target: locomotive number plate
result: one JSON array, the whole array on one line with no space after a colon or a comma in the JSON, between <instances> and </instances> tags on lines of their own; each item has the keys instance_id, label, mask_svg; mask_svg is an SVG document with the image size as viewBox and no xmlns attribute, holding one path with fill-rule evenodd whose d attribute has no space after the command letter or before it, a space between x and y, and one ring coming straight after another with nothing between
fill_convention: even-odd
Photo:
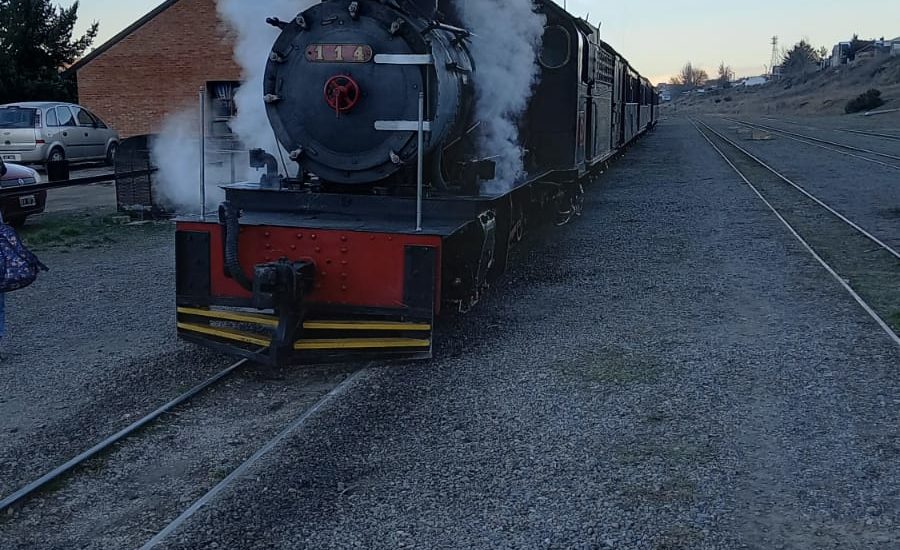
<instances>
[{"instance_id":1,"label":"locomotive number plate","mask_svg":"<svg viewBox=\"0 0 900 550\"><path fill-rule=\"evenodd\" d=\"M306 57L309 62L328 63L366 63L372 60L373 56L373 51L371 47L367 45L355 44L310 44L306 50Z\"/></svg>"}]
</instances>

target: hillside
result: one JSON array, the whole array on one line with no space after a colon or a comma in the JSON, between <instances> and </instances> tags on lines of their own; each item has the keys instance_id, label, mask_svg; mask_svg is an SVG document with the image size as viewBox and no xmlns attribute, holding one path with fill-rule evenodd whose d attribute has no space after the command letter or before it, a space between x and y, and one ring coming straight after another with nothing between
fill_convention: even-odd
<instances>
[{"instance_id":1,"label":"hillside","mask_svg":"<svg viewBox=\"0 0 900 550\"><path fill-rule=\"evenodd\" d=\"M787 114L812 116L817 115L842 115L847 102L871 88L880 89L885 105L879 109L900 109L900 56L862 61L854 65L820 71L803 76L786 77L762 86L747 88L741 87L685 96L676 99L669 108L679 111L731 114Z\"/></svg>"}]
</instances>

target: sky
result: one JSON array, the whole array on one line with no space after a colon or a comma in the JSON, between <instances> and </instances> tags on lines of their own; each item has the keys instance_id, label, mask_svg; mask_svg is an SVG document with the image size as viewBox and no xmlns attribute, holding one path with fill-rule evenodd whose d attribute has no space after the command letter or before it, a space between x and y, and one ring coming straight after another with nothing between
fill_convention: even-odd
<instances>
[{"instance_id":1,"label":"sky","mask_svg":"<svg viewBox=\"0 0 900 550\"><path fill-rule=\"evenodd\" d=\"M706 70L713 77L721 61L733 68L739 77L763 74L771 58L771 38L778 35L780 46L787 48L804 38L816 47L826 46L830 52L833 45L858 33L862 38L900 37L900 0L819 0L815 2L791 0L645 0L641 2L584 0L556 0L566 4L569 11L601 25L603 39L619 51L643 74L655 83L666 81L688 61ZM81 0L79 28L83 30L92 21L100 21L99 45L159 4L161 0ZM58 3L67 7L75 0L63 0Z\"/></svg>"}]
</instances>

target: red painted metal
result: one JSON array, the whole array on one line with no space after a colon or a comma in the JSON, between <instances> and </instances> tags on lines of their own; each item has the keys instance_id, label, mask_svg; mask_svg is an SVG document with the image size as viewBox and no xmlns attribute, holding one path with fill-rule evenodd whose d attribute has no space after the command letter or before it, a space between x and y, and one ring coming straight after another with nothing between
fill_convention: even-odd
<instances>
[{"instance_id":1,"label":"red painted metal","mask_svg":"<svg viewBox=\"0 0 900 550\"><path fill-rule=\"evenodd\" d=\"M360 99L361 93L358 83L351 77L347 75L337 75L330 78L326 83L324 89L325 100L330 107L335 110L337 116L344 112L348 112L354 108Z\"/></svg>"},{"instance_id":2,"label":"red painted metal","mask_svg":"<svg viewBox=\"0 0 900 550\"><path fill-rule=\"evenodd\" d=\"M242 226L239 241L240 261L246 272L251 274L253 266L286 258L293 260L310 260L315 263L317 272L315 286L310 298L311 303L382 308L400 308L404 306L405 249L406 245L429 246L437 249L435 312L440 309L441 236L431 236L359 232L266 226ZM221 228L218 223L178 222L177 231L206 232L210 234L210 255L212 294L216 297L245 298L251 295L224 273L224 252Z\"/></svg>"}]
</instances>

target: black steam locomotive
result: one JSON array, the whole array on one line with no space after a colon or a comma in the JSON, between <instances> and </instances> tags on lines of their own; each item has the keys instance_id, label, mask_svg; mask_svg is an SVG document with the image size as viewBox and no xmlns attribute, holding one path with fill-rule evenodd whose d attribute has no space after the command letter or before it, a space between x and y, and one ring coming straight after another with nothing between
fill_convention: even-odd
<instances>
[{"instance_id":1,"label":"black steam locomotive","mask_svg":"<svg viewBox=\"0 0 900 550\"><path fill-rule=\"evenodd\" d=\"M476 102L477 40L465 27L453 0L325 0L287 21L268 19L282 31L268 58L263 97L273 131L298 172L293 178L279 171L275 152L252 151L251 164L266 171L259 182L229 185L216 220L180 219L176 236L178 328L182 337L256 360L282 364L299 358L315 361L357 353L425 357L431 354L433 318L445 308L468 310L505 269L510 248L529 230L546 221L564 223L582 211L582 179L655 124L659 99L654 89L614 50L599 39L599 30L548 0L534 0L533 10L545 19L537 79L528 106L518 123L522 173L501 182L494 151L484 151ZM506 93L499 82L495 93Z\"/></svg>"}]
</instances>

